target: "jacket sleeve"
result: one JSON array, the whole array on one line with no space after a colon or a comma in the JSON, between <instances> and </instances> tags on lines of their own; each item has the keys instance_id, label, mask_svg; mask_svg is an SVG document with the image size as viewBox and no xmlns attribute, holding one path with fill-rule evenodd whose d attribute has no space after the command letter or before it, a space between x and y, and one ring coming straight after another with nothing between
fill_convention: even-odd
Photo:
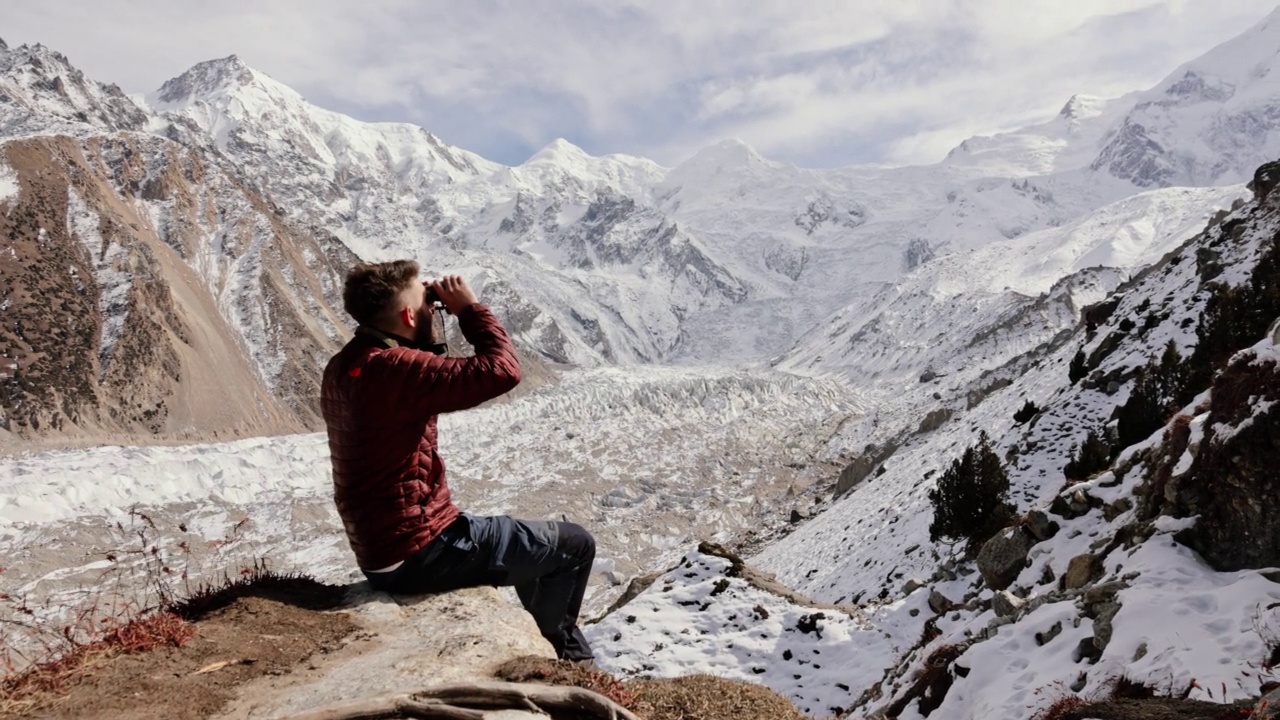
<instances>
[{"instance_id":1,"label":"jacket sleeve","mask_svg":"<svg viewBox=\"0 0 1280 720\"><path fill-rule=\"evenodd\" d=\"M470 306L457 316L463 334L476 350L471 357L444 357L428 352L405 348L392 350L391 381L398 385L399 400L414 408L414 414L424 417L467 409L499 396L514 388L520 381L520 368L511 339L496 317L485 305L477 303Z\"/></svg>"}]
</instances>

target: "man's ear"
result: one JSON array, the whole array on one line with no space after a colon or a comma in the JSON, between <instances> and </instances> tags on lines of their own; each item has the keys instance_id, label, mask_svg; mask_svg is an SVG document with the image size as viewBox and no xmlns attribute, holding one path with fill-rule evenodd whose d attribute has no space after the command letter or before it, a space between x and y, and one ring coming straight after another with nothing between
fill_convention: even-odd
<instances>
[{"instance_id":1,"label":"man's ear","mask_svg":"<svg viewBox=\"0 0 1280 720\"><path fill-rule=\"evenodd\" d=\"M417 322L417 314L412 308L404 307L399 312L399 317L404 324L411 328L416 328Z\"/></svg>"}]
</instances>

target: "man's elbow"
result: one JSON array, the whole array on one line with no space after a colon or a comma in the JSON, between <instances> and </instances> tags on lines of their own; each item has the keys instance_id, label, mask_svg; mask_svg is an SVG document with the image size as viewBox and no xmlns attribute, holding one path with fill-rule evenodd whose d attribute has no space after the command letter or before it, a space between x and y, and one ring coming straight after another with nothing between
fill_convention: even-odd
<instances>
[{"instance_id":1,"label":"man's elbow","mask_svg":"<svg viewBox=\"0 0 1280 720\"><path fill-rule=\"evenodd\" d=\"M499 379L502 394L508 392L516 387L521 382L521 372L518 363L503 367Z\"/></svg>"}]
</instances>

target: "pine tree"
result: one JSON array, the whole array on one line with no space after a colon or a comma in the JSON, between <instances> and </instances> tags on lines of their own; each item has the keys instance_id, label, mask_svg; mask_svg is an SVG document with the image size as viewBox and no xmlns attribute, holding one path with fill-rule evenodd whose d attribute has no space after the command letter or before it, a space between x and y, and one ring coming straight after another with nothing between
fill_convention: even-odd
<instances>
[{"instance_id":1,"label":"pine tree","mask_svg":"<svg viewBox=\"0 0 1280 720\"><path fill-rule=\"evenodd\" d=\"M1142 441L1164 425L1165 421L1164 404L1161 398L1161 389L1158 373L1149 365L1137 370L1129 399L1117 411L1119 445L1123 448Z\"/></svg>"},{"instance_id":2,"label":"pine tree","mask_svg":"<svg viewBox=\"0 0 1280 720\"><path fill-rule=\"evenodd\" d=\"M934 519L929 528L931 540L965 541L967 550L973 555L983 543L1007 524L1013 514L1013 508L1008 500L1009 480L1003 462L992 447L988 434L982 432L977 447L967 448L959 459L954 460L939 479L936 488L928 493L934 512Z\"/></svg>"},{"instance_id":3,"label":"pine tree","mask_svg":"<svg viewBox=\"0 0 1280 720\"><path fill-rule=\"evenodd\" d=\"M1109 467L1112 457L1112 449L1105 439L1103 434L1095 430L1089 430L1082 445L1072 447L1071 457L1063 470L1064 475L1067 479L1077 481L1086 480L1096 473Z\"/></svg>"},{"instance_id":4,"label":"pine tree","mask_svg":"<svg viewBox=\"0 0 1280 720\"><path fill-rule=\"evenodd\" d=\"M1166 345L1159 362L1158 370L1161 400L1165 403L1167 411L1176 409L1189 402L1191 398L1185 396L1188 391L1185 364L1174 340L1170 339Z\"/></svg>"}]
</instances>

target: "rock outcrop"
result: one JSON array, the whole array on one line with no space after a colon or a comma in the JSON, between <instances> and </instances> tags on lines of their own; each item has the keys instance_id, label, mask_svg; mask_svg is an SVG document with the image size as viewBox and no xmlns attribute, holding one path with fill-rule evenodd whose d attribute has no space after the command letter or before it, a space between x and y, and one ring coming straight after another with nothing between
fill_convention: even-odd
<instances>
[{"instance_id":1,"label":"rock outcrop","mask_svg":"<svg viewBox=\"0 0 1280 720\"><path fill-rule=\"evenodd\" d=\"M1177 538L1200 553L1214 567L1222 571L1280 566L1280 485L1274 482L1275 469L1280 463L1280 354L1274 346L1266 345L1239 353L1214 382L1206 416L1195 420L1200 432L1182 428L1181 434L1189 436L1179 457L1165 458L1169 462L1190 461L1185 473L1176 465L1157 499L1162 513L1178 517L1199 516L1194 526L1177 534Z\"/></svg>"},{"instance_id":2,"label":"rock outcrop","mask_svg":"<svg viewBox=\"0 0 1280 720\"><path fill-rule=\"evenodd\" d=\"M528 655L555 657L550 645L541 637L531 617L517 603L504 600L495 588L475 588L438 595L393 598L362 583L348 591L348 610L362 627L354 642L328 655L314 658L308 667L283 676L267 676L241 688L238 698L219 716L219 720L241 720L287 716L349 700L404 693L439 684L489 680L493 669L507 660Z\"/></svg>"}]
</instances>

